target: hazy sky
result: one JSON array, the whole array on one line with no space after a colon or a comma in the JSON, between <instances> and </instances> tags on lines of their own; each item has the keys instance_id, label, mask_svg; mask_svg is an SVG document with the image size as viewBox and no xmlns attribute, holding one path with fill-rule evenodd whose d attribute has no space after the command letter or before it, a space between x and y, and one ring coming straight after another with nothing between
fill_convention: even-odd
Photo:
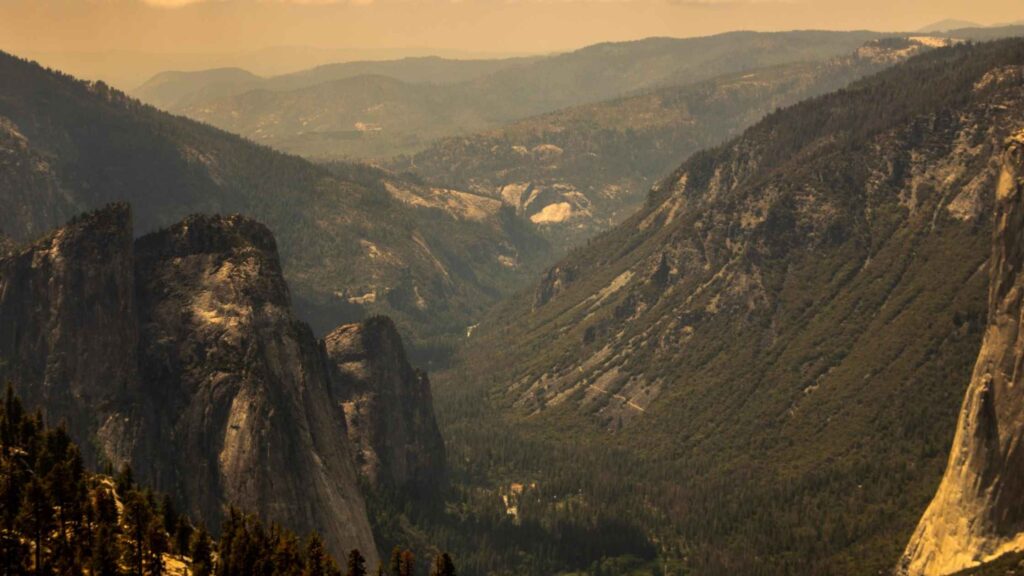
<instances>
[{"instance_id":1,"label":"hazy sky","mask_svg":"<svg viewBox=\"0 0 1024 576\"><path fill-rule=\"evenodd\" d=\"M841 29L914 30L939 19L954 18L989 24L1024 20L1024 0L0 0L0 49L32 57L78 74L107 76L121 84L141 81L145 75L167 67L192 68L222 65L244 65L264 74L340 58L374 58L433 52L457 56L561 51L604 40L624 40L659 35L683 37L740 29L775 30L802 28Z\"/></svg>"}]
</instances>

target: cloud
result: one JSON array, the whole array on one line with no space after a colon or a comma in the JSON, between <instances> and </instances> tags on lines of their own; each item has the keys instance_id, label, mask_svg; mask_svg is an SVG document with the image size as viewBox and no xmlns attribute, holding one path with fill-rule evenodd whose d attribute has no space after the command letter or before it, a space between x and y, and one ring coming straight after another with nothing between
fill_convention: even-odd
<instances>
[{"instance_id":1,"label":"cloud","mask_svg":"<svg viewBox=\"0 0 1024 576\"><path fill-rule=\"evenodd\" d=\"M455 3L462 3L470 0L135 0L151 6L163 8L178 8L192 5L225 2L260 4L276 4L317 6L338 5L361 6L373 5L381 1L388 3L428 3L432 1ZM807 0L496 0L505 3L541 4L546 3L633 3L648 1L661 2L678 6L711 7L719 7L779 4L798 4Z\"/></svg>"},{"instance_id":2,"label":"cloud","mask_svg":"<svg viewBox=\"0 0 1024 576\"><path fill-rule=\"evenodd\" d=\"M360 5L366 5L371 4L376 0L233 0L237 2L243 2L265 4L284 4L307 5L333 5L337 4ZM141 0L142 4L163 8L178 8L197 4L221 2L226 2L231 0Z\"/></svg>"},{"instance_id":3,"label":"cloud","mask_svg":"<svg viewBox=\"0 0 1024 576\"><path fill-rule=\"evenodd\" d=\"M789 5L802 3L805 0L666 0L671 4L680 6L711 7L751 6L756 5L767 5L776 4Z\"/></svg>"},{"instance_id":4,"label":"cloud","mask_svg":"<svg viewBox=\"0 0 1024 576\"><path fill-rule=\"evenodd\" d=\"M147 4L152 6L172 8L208 1L209 0L142 0L144 4Z\"/></svg>"},{"instance_id":5,"label":"cloud","mask_svg":"<svg viewBox=\"0 0 1024 576\"><path fill-rule=\"evenodd\" d=\"M415 3L426 4L432 2L463 3L471 0L135 0L147 5L162 8L179 8L191 5L232 2L236 3L314 6L368 6L380 3ZM490 0L510 4L544 4L553 3L568 4L577 3L581 4L592 3L636 3L651 2L679 6L718 8L759 5L789 5L802 3L808 0Z\"/></svg>"}]
</instances>

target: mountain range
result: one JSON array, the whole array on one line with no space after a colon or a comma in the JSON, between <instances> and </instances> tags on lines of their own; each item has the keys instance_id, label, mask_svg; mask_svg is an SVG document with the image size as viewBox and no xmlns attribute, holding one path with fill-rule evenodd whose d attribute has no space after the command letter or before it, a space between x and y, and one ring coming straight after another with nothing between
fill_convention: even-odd
<instances>
[{"instance_id":1,"label":"mountain range","mask_svg":"<svg viewBox=\"0 0 1024 576\"><path fill-rule=\"evenodd\" d=\"M923 33L943 32L953 30L975 28L982 28L983 26L975 22L953 19L945 19L930 24L919 29L916 31Z\"/></svg>"},{"instance_id":2,"label":"mountain range","mask_svg":"<svg viewBox=\"0 0 1024 576\"><path fill-rule=\"evenodd\" d=\"M340 160L334 146L320 165L147 105L118 91L0 53L0 229L0 375L46 423L60 422L91 469L128 465L146 484L172 494L186 514L232 533L249 531L230 506L237 505L297 532L317 531L334 557L358 547L374 566L393 545L393 572L401 573L405 547L427 557L451 549L464 574L867 574L1007 573L1021 563L1018 442L1024 427L1017 400L1024 107L1024 39L971 43L924 35L796 32L605 44L550 57L464 62L430 59L336 65L284 77L260 78L238 69L163 76L148 85L149 95L187 108L256 102L240 123L323 110L344 125L346 111L401 104L394 125L408 130L397 140L379 141L383 168ZM320 146L289 121L273 123L272 145ZM360 116L360 135L390 130ZM957 38L1003 34L1003 29L956 31Z\"/></svg>"},{"instance_id":3,"label":"mountain range","mask_svg":"<svg viewBox=\"0 0 1024 576\"><path fill-rule=\"evenodd\" d=\"M849 83L923 51L949 42L939 37L893 38L868 42L849 55L816 61L779 65L722 76L701 82L659 88L633 96L578 106L527 119L481 134L443 139L412 156L396 158L386 164L392 171L413 173L427 181L497 198L531 220L556 246L565 249L582 243L625 219L639 208L650 186L689 155L730 139L775 109L842 88Z\"/></svg>"},{"instance_id":4,"label":"mountain range","mask_svg":"<svg viewBox=\"0 0 1024 576\"><path fill-rule=\"evenodd\" d=\"M138 98L162 109L179 110L213 100L234 96L253 90L280 92L299 89L360 76L384 76L406 83L454 84L473 80L513 66L525 65L540 58L511 58L487 60L460 60L426 56L393 60L342 62L317 66L309 69L270 77L261 77L239 68L223 68L188 72L174 71L159 73L131 92Z\"/></svg>"},{"instance_id":5,"label":"mountain range","mask_svg":"<svg viewBox=\"0 0 1024 576\"><path fill-rule=\"evenodd\" d=\"M600 101L663 85L699 82L716 76L780 64L828 58L850 53L866 42L884 35L871 32L807 32L775 33L738 32L691 39L654 38L630 42L598 44L568 53L545 57L497 61L433 61L429 64L445 70L429 83L419 82L410 74L401 72L403 61L323 67L301 74L264 80L255 84L222 82L220 73L194 73L174 76L173 83L159 77L141 88L138 95L155 103L176 102L184 104L169 110L209 123L279 149L317 159L376 158L420 150L434 139L494 127L506 122L579 104Z\"/></svg>"}]
</instances>

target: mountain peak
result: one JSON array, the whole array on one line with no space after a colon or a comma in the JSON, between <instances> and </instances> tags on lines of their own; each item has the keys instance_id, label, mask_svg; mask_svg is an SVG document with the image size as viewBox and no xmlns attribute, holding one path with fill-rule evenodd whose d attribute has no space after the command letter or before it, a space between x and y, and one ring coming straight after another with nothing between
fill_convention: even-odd
<instances>
[{"instance_id":1,"label":"mountain peak","mask_svg":"<svg viewBox=\"0 0 1024 576\"><path fill-rule=\"evenodd\" d=\"M970 28L979 28L984 26L975 22L956 19L944 19L925 26L916 31L921 33L944 32L954 30Z\"/></svg>"}]
</instances>

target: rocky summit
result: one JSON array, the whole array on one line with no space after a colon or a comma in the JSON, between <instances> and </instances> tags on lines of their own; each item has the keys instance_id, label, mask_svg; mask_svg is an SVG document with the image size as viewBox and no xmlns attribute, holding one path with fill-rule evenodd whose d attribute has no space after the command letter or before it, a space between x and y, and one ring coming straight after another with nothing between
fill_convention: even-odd
<instances>
[{"instance_id":1,"label":"rocky summit","mask_svg":"<svg viewBox=\"0 0 1024 576\"><path fill-rule=\"evenodd\" d=\"M294 318L272 235L265 226L238 216L225 218L198 216L138 240L136 273L140 318L142 373L157 424L157 454L139 461L153 466L147 477L157 478L159 486L174 486L201 518L215 517L227 502L255 511L294 529L318 531L339 557L350 548L359 548L375 559L375 547L356 476L343 418L334 403L319 347L309 327Z\"/></svg>"}]
</instances>

